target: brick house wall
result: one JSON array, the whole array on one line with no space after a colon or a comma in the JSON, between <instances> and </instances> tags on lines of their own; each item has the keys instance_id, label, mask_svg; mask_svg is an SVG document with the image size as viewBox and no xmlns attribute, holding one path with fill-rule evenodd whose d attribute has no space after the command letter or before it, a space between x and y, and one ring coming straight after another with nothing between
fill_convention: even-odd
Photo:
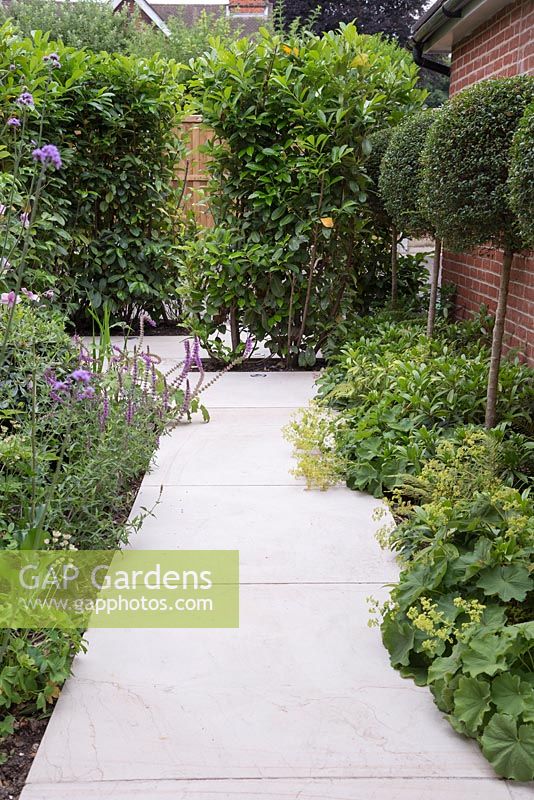
<instances>
[{"instance_id":1,"label":"brick house wall","mask_svg":"<svg viewBox=\"0 0 534 800\"><path fill-rule=\"evenodd\" d=\"M453 48L450 91L451 95L482 79L526 73L534 75L534 0L515 0ZM483 248L469 254L443 253L442 280L457 286L456 313L459 318L468 317L485 304L491 312L495 312L502 255L499 251ZM534 253L526 253L514 258L510 283L506 330L506 346L518 349L530 365L534 366Z\"/></svg>"}]
</instances>

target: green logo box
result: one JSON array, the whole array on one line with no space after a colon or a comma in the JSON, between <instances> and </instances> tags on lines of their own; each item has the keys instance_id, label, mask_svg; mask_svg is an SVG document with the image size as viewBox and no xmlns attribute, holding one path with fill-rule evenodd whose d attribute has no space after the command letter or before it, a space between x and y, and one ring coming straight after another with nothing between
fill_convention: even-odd
<instances>
[{"instance_id":1,"label":"green logo box","mask_svg":"<svg viewBox=\"0 0 534 800\"><path fill-rule=\"evenodd\" d=\"M0 627L21 629L102 627L109 628L239 628L239 552L235 550L161 551L127 549L119 551L0 551Z\"/></svg>"}]
</instances>

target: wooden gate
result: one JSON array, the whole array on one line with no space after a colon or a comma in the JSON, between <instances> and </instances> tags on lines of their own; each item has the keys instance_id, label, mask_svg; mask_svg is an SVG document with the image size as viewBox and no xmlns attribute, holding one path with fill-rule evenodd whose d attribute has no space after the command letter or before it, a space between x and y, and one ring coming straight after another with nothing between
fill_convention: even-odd
<instances>
[{"instance_id":1,"label":"wooden gate","mask_svg":"<svg viewBox=\"0 0 534 800\"><path fill-rule=\"evenodd\" d=\"M184 119L179 129L187 138L187 157L177 166L177 176L182 182L185 178L185 193L182 207L187 210L192 210L198 225L206 227L213 227L213 220L209 210L205 193L209 180L206 166L209 157L200 151L201 146L210 140L213 135L211 131L202 126L202 115L190 115Z\"/></svg>"}]
</instances>

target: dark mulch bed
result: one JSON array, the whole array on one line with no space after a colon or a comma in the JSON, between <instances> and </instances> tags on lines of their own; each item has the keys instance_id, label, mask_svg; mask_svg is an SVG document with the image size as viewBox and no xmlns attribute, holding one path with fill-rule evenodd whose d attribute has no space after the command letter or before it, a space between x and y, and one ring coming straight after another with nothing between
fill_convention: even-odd
<instances>
[{"instance_id":1,"label":"dark mulch bed","mask_svg":"<svg viewBox=\"0 0 534 800\"><path fill-rule=\"evenodd\" d=\"M0 800L17 800L22 790L27 776L48 723L49 719L21 718L15 722L14 732L0 743L0 760L7 759L4 763L0 764Z\"/></svg>"},{"instance_id":2,"label":"dark mulch bed","mask_svg":"<svg viewBox=\"0 0 534 800\"><path fill-rule=\"evenodd\" d=\"M268 357L266 358L250 358L232 368L232 372L246 372L250 373L261 372L282 372L286 371L293 372L315 372L325 367L326 363L324 359L318 359L313 367L293 367L288 371L280 359ZM201 360L205 370L211 372L216 372L223 368L224 364L214 359L206 358Z\"/></svg>"}]
</instances>

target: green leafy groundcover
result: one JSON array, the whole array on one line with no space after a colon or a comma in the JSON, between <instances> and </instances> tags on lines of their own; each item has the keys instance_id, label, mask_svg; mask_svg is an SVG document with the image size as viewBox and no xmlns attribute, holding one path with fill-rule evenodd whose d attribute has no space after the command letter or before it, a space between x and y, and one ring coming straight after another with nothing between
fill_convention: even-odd
<instances>
[{"instance_id":1,"label":"green leafy groundcover","mask_svg":"<svg viewBox=\"0 0 534 800\"><path fill-rule=\"evenodd\" d=\"M532 559L534 551L534 504L525 493L501 485L497 490L476 493L472 499L442 499L416 508L394 533L395 545L402 552L407 540L411 552L388 602L382 609L382 636L393 666L405 677L411 677L420 685L428 684L438 706L458 733L477 739L485 756L499 775L522 781L534 779L534 641Z\"/></svg>"},{"instance_id":2,"label":"green leafy groundcover","mask_svg":"<svg viewBox=\"0 0 534 800\"><path fill-rule=\"evenodd\" d=\"M441 322L435 340L424 337L420 319L399 319L388 314L365 320L355 330L354 341L344 347L320 380L321 399L288 428L288 436L296 446L300 472L312 484L325 488L341 478L351 487L387 496L399 524L385 524L377 538L397 552L401 565L400 577L385 605L370 601L392 664L405 677L430 688L436 704L459 734L474 738L498 775L525 782L534 779L534 583L532 574L534 549L534 503L529 494L532 484L534 443L532 439L532 371L511 359L502 366L498 427L490 432L482 428L489 328L483 317L469 324L447 325Z\"/></svg>"}]
</instances>

